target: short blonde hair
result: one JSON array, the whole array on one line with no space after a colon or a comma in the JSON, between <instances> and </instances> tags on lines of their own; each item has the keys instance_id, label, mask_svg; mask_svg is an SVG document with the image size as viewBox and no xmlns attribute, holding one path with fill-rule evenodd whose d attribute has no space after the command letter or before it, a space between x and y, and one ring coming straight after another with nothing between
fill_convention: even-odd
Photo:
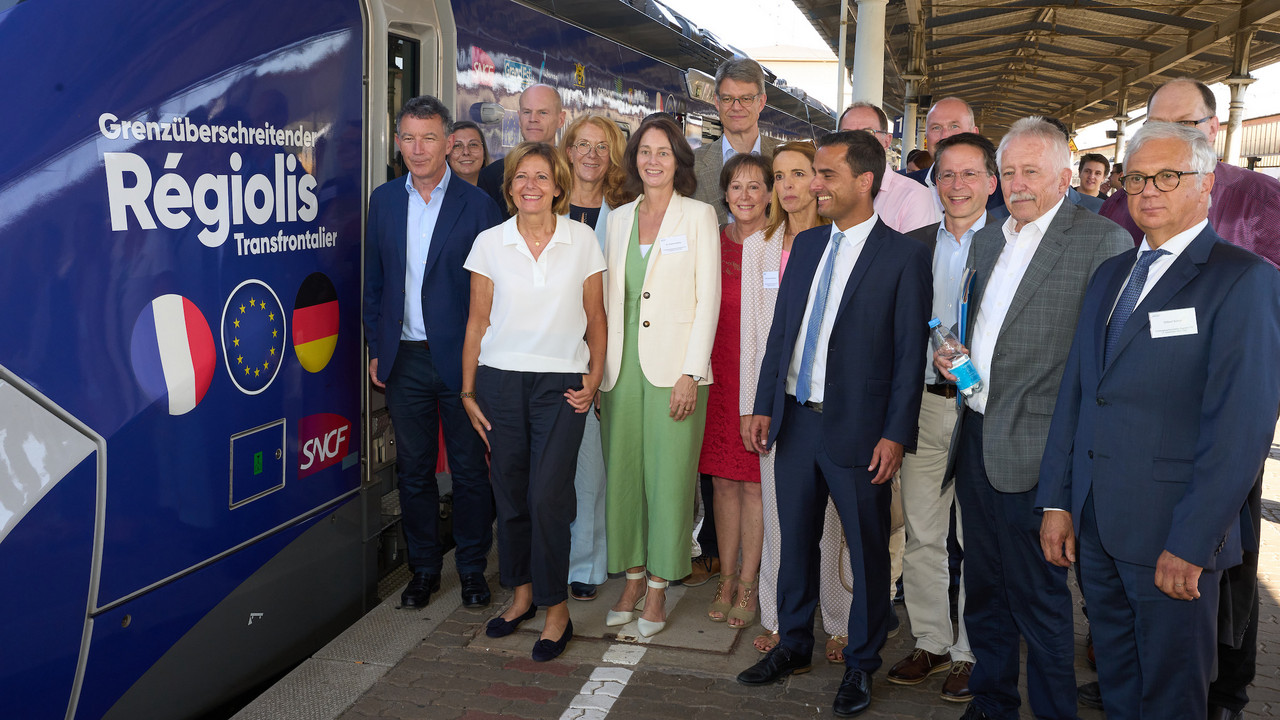
<instances>
[{"instance_id":1,"label":"short blonde hair","mask_svg":"<svg viewBox=\"0 0 1280 720\"><path fill-rule=\"evenodd\" d=\"M623 168L624 156L627 140L616 123L603 115L585 114L574 119L564 133L561 148L567 159L578 139L578 135L583 125L590 124L603 132L606 136L609 147L610 166L604 177L604 199L612 209L636 199L634 195L630 195L625 191L626 173Z\"/></svg>"},{"instance_id":2,"label":"short blonde hair","mask_svg":"<svg viewBox=\"0 0 1280 720\"><path fill-rule=\"evenodd\" d=\"M547 162L552 171L553 180L560 193L554 198L551 210L555 215L563 215L569 212L570 206L569 194L572 188L573 176L568 164L563 155L557 151L555 147L545 142L522 142L505 156L502 191L509 215L517 215L517 209L510 193L514 175L520 164L530 156L542 157Z\"/></svg>"}]
</instances>

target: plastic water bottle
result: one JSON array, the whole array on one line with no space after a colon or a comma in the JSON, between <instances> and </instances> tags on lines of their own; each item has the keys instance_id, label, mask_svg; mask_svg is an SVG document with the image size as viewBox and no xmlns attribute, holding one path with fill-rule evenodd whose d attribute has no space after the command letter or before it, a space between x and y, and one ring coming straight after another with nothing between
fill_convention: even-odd
<instances>
[{"instance_id":1,"label":"plastic water bottle","mask_svg":"<svg viewBox=\"0 0 1280 720\"><path fill-rule=\"evenodd\" d=\"M929 323L933 348L937 351L941 350L941 356L950 358L952 362L950 371L956 378L957 389L965 398L982 389L982 381L969 356L962 351L960 342L948 329L942 328L939 318L932 318Z\"/></svg>"}]
</instances>

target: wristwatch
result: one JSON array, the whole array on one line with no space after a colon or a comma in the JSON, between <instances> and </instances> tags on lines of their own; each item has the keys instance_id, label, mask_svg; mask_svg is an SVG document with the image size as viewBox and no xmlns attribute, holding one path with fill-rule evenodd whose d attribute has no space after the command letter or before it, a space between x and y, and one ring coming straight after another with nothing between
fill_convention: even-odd
<instances>
[{"instance_id":1,"label":"wristwatch","mask_svg":"<svg viewBox=\"0 0 1280 720\"><path fill-rule=\"evenodd\" d=\"M691 374L686 374L686 376L692 379L695 383L700 382L704 379L702 376Z\"/></svg>"}]
</instances>

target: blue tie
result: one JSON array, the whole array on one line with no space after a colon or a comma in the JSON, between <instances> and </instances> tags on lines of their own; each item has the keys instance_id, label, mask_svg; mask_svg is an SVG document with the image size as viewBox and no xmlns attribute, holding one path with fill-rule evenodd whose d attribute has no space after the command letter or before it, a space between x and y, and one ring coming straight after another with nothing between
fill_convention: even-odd
<instances>
[{"instance_id":1,"label":"blue tie","mask_svg":"<svg viewBox=\"0 0 1280 720\"><path fill-rule=\"evenodd\" d=\"M1150 265L1162 255L1170 254L1165 249L1142 251L1132 272L1117 302L1108 325L1104 349L1104 369L1110 365L1115 347L1122 333L1124 327L1136 306L1146 282Z\"/></svg>"},{"instance_id":2,"label":"blue tie","mask_svg":"<svg viewBox=\"0 0 1280 720\"><path fill-rule=\"evenodd\" d=\"M822 271L813 308L806 329L806 334L797 382L796 395L798 402L802 404L809 400L812 381L813 363L817 348L822 323L825 312L837 253L844 236L843 232L836 232L831 237L832 247Z\"/></svg>"}]
</instances>

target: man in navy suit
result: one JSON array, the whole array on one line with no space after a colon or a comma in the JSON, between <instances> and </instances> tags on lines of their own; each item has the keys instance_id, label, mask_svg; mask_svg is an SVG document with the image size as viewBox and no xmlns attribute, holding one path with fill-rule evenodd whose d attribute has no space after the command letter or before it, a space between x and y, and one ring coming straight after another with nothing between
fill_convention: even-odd
<instances>
[{"instance_id":1,"label":"man in navy suit","mask_svg":"<svg viewBox=\"0 0 1280 720\"><path fill-rule=\"evenodd\" d=\"M782 541L778 587L779 643L764 659L738 676L739 683L758 686L810 669L819 578L818 543L828 496L833 499L844 526L854 578L845 661L847 667L833 706L836 716L855 716L870 707L871 675L879 668L892 610L885 588L889 580L890 484L906 450L915 450L921 397L919 385L927 342L927 325L932 299L931 256L924 244L890 229L873 211L873 201L886 169L884 147L866 131L843 131L820 139L811 190L817 198L819 213L834 223L798 235L782 282L762 365L750 430L756 452L764 453L777 442L778 510Z\"/></svg>"},{"instance_id":2,"label":"man in navy suit","mask_svg":"<svg viewBox=\"0 0 1280 720\"><path fill-rule=\"evenodd\" d=\"M374 385L386 388L386 401L395 432L400 505L412 578L402 595L402 607L421 608L439 587L443 556L438 535L439 493L435 473L438 456L439 421L442 417L453 490L453 530L463 603L468 607L486 607L492 597L483 573L492 539L493 505L483 442L471 427L458 395L461 384L461 350L468 314L470 275L462 266L478 233L501 222L497 207L484 192L452 175L445 160L452 143L450 113L438 99L425 95L408 101L397 117L396 143L410 174L379 186L371 195L366 229L363 322L370 355L369 374Z\"/></svg>"},{"instance_id":3,"label":"man in navy suit","mask_svg":"<svg viewBox=\"0 0 1280 720\"><path fill-rule=\"evenodd\" d=\"M1104 706L1109 718L1205 717L1215 660L1220 574L1242 561L1242 536L1253 531L1246 500L1266 458L1280 403L1280 376L1275 371L1275 358L1280 355L1280 273L1266 261L1221 239L1207 220L1216 163L1215 151L1201 132L1178 124L1149 122L1131 139L1122 182L1131 216L1145 235L1140 246L1100 265L1086 294L1059 394L1041 469L1037 505L1042 508L1041 545L1047 560L1064 568L1078 557L1095 645Z\"/></svg>"}]
</instances>

